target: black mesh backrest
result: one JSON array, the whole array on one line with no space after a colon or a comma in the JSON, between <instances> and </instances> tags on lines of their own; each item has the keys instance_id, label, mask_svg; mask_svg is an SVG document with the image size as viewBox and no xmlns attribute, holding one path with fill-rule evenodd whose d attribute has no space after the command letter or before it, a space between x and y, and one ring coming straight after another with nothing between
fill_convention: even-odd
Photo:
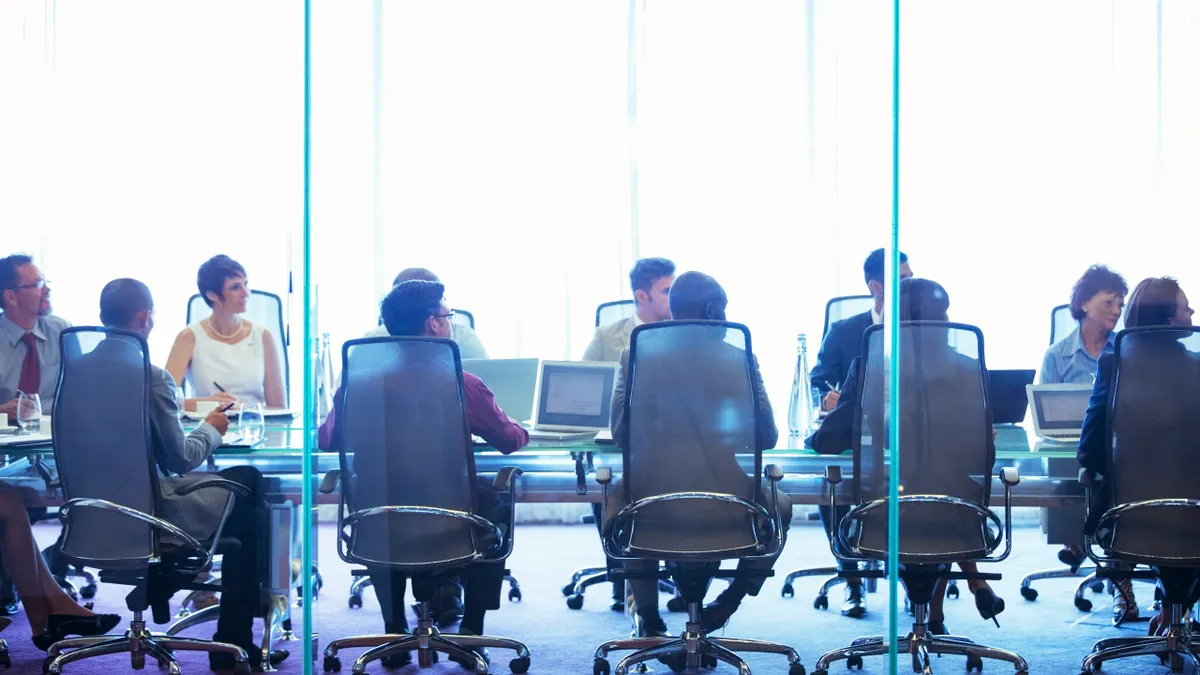
<instances>
[{"instance_id":1,"label":"black mesh backrest","mask_svg":"<svg viewBox=\"0 0 1200 675\"><path fill-rule=\"evenodd\" d=\"M874 308L874 298L870 295L855 295L851 296L834 297L826 303L824 326L822 336L828 333L829 327L835 322L869 311Z\"/></svg>"},{"instance_id":2,"label":"black mesh backrest","mask_svg":"<svg viewBox=\"0 0 1200 675\"><path fill-rule=\"evenodd\" d=\"M251 323L262 326L272 333L277 350L281 355L283 372L285 380L285 401L290 400L290 372L288 352L286 345L288 338L285 332L283 301L278 295L260 290L252 290L247 305L245 316ZM210 316L212 311L200 295L195 293L189 300L186 320L189 325Z\"/></svg>"},{"instance_id":3,"label":"black mesh backrest","mask_svg":"<svg viewBox=\"0 0 1200 675\"><path fill-rule=\"evenodd\" d=\"M991 476L995 457L982 333L974 326L944 322L904 322L899 325L900 419L899 478L901 495L944 495L986 508L989 504ZM864 351L868 354L861 379L858 445L855 456L857 497L860 503L887 498L888 488L886 466L889 367L883 357L883 326L872 326L864 337ZM922 553L977 550L983 545L982 521L966 507L935 504L905 504L901 509L901 552ZM868 545L886 547L886 509L881 509L872 516L881 519L871 531L880 538Z\"/></svg>"},{"instance_id":4,"label":"black mesh backrest","mask_svg":"<svg viewBox=\"0 0 1200 675\"><path fill-rule=\"evenodd\" d=\"M634 300L620 300L603 303L597 307L595 318L595 324L597 327L628 318L634 315L636 311L636 304Z\"/></svg>"},{"instance_id":5,"label":"black mesh backrest","mask_svg":"<svg viewBox=\"0 0 1200 675\"><path fill-rule=\"evenodd\" d=\"M159 492L149 428L150 370L147 345L142 338L130 332L88 327L72 327L59 336L64 349L55 413L52 418L55 459L66 499L90 498L106 500L151 515L159 515ZM68 556L81 561L93 561L96 567L132 566L155 556L156 538L150 527L131 518L86 508L74 510L61 550Z\"/></svg>"},{"instance_id":6,"label":"black mesh backrest","mask_svg":"<svg viewBox=\"0 0 1200 675\"><path fill-rule=\"evenodd\" d=\"M472 513L475 479L472 442L466 410L459 352L453 341L435 338L382 337L348 341L343 347L342 397L337 403L336 443L341 454L344 498L351 513L381 506L427 506ZM373 560L415 564L447 560L470 555L477 549L471 528L458 521L414 514L367 518L354 530L349 555Z\"/></svg>"},{"instance_id":7,"label":"black mesh backrest","mask_svg":"<svg viewBox=\"0 0 1200 675\"><path fill-rule=\"evenodd\" d=\"M457 309L453 309L454 315L453 319L454 323L474 329L475 327L475 320L473 314L467 310Z\"/></svg>"},{"instance_id":8,"label":"black mesh backrest","mask_svg":"<svg viewBox=\"0 0 1200 675\"><path fill-rule=\"evenodd\" d=\"M1115 377L1109 400L1108 431L1111 451L1106 479L1115 505L1159 499L1200 499L1200 484L1190 470L1197 458L1196 420L1200 420L1200 328L1175 329L1166 327L1129 329L1118 334L1114 348ZM1200 516L1192 509L1155 509L1132 510L1117 521L1115 548L1151 556L1176 557L1200 557Z\"/></svg>"},{"instance_id":9,"label":"black mesh backrest","mask_svg":"<svg viewBox=\"0 0 1200 675\"><path fill-rule=\"evenodd\" d=\"M627 382L626 417L630 434L625 452L624 486L629 503L660 494L697 491L730 494L753 502L757 496L762 454L757 449L757 399L751 376L753 361L749 330L735 323L670 321L641 325L632 331ZM752 522L744 508L727 504L688 501L660 504L642 512L635 524L632 545L681 552L735 548L754 544ZM744 469L738 462L738 454L752 457L752 463Z\"/></svg>"}]
</instances>

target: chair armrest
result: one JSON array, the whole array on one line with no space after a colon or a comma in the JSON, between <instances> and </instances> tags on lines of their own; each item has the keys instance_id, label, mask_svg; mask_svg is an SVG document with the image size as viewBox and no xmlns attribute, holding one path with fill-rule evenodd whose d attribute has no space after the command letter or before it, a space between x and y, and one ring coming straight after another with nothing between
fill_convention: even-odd
<instances>
[{"instance_id":1,"label":"chair armrest","mask_svg":"<svg viewBox=\"0 0 1200 675\"><path fill-rule=\"evenodd\" d=\"M783 469L779 466L775 464L769 464L764 469L764 475L770 482L779 482L785 476Z\"/></svg>"},{"instance_id":2,"label":"chair armrest","mask_svg":"<svg viewBox=\"0 0 1200 675\"><path fill-rule=\"evenodd\" d=\"M832 465L826 467L825 476L826 481L831 485L837 485L842 482L841 467Z\"/></svg>"},{"instance_id":3,"label":"chair armrest","mask_svg":"<svg viewBox=\"0 0 1200 675\"><path fill-rule=\"evenodd\" d=\"M612 481L612 469L609 467L601 467L596 469L595 476L597 483L607 486Z\"/></svg>"},{"instance_id":4,"label":"chair armrest","mask_svg":"<svg viewBox=\"0 0 1200 675\"><path fill-rule=\"evenodd\" d=\"M513 479L522 475L523 471L520 467L507 466L501 468L498 472L492 486L494 491L509 490L513 483Z\"/></svg>"},{"instance_id":5,"label":"chair armrest","mask_svg":"<svg viewBox=\"0 0 1200 675\"><path fill-rule=\"evenodd\" d=\"M1089 487L1093 486L1097 478L1096 474L1090 470L1085 468L1081 468L1078 475L1078 480L1081 486L1085 487Z\"/></svg>"},{"instance_id":6,"label":"chair armrest","mask_svg":"<svg viewBox=\"0 0 1200 675\"><path fill-rule=\"evenodd\" d=\"M86 508L93 508L123 515L145 523L157 529L162 530L184 541L187 545L199 550L205 550L202 544L186 532L171 523L151 515L106 500L87 498L79 498L68 501L60 507L59 518L67 528L70 524L70 514L73 509Z\"/></svg>"},{"instance_id":7,"label":"chair armrest","mask_svg":"<svg viewBox=\"0 0 1200 675\"><path fill-rule=\"evenodd\" d=\"M1009 487L1013 487L1019 484L1020 480L1019 472L1016 467L1005 467L1001 469L1000 478L1003 484Z\"/></svg>"},{"instance_id":8,"label":"chair armrest","mask_svg":"<svg viewBox=\"0 0 1200 675\"><path fill-rule=\"evenodd\" d=\"M318 489L321 494L331 494L337 489L340 479L341 469L333 469L326 473Z\"/></svg>"},{"instance_id":9,"label":"chair armrest","mask_svg":"<svg viewBox=\"0 0 1200 675\"><path fill-rule=\"evenodd\" d=\"M383 506L369 508L351 513L339 522L339 533L347 527L352 527L364 519L389 514L405 514L447 518L468 524L476 529L494 536L497 542L496 547L490 553L511 547L505 547L506 539L502 530L489 520L470 513L434 507L416 506ZM378 565L395 569L423 569L430 566L426 563L400 563L363 558L349 553L344 548L346 537L339 536L338 547L339 558L347 562L368 565ZM473 554L450 560L441 561L436 565L457 566L488 558L487 554L477 551Z\"/></svg>"},{"instance_id":10,"label":"chair armrest","mask_svg":"<svg viewBox=\"0 0 1200 675\"><path fill-rule=\"evenodd\" d=\"M211 478L182 486L180 489L176 490L176 494L181 496L189 494L198 490L210 488L220 488L242 497L246 497L250 495L250 490L244 485L222 478Z\"/></svg>"}]
</instances>

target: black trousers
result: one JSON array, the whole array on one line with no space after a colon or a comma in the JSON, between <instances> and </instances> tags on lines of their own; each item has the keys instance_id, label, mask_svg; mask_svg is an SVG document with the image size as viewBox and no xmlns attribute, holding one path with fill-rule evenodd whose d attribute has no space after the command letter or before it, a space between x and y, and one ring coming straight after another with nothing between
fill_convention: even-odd
<instances>
[{"instance_id":1,"label":"black trousers","mask_svg":"<svg viewBox=\"0 0 1200 675\"><path fill-rule=\"evenodd\" d=\"M250 490L250 496L235 498L234 506L225 524L222 536L236 538L241 542L240 549L223 554L221 573L222 592L220 598L220 610L214 640L232 643L247 649L253 664L261 658L261 650L255 647L253 636L253 620L262 615L265 606L263 593L269 581L267 577L267 547L269 537L267 515L259 506L263 499L261 473L255 467L239 466L220 471L216 475L244 486Z\"/></svg>"},{"instance_id":2,"label":"black trousers","mask_svg":"<svg viewBox=\"0 0 1200 675\"><path fill-rule=\"evenodd\" d=\"M464 626L479 631L481 626L467 626L473 614L482 617L483 611L499 608L505 569L505 561L470 564L458 572L464 588ZM408 630L404 601L407 577L401 572L384 567L368 567L368 572L382 611L386 633L402 633ZM492 480L479 477L477 483L475 513L506 530L512 513L513 505L508 492L498 492L492 489ZM505 536L511 536L510 532L505 532Z\"/></svg>"}]
</instances>

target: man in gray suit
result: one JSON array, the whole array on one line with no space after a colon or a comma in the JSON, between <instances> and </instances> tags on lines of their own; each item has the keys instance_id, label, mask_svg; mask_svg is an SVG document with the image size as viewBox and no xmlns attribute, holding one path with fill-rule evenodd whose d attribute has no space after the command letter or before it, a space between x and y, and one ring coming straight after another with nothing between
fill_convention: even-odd
<instances>
[{"instance_id":1,"label":"man in gray suit","mask_svg":"<svg viewBox=\"0 0 1200 675\"><path fill-rule=\"evenodd\" d=\"M629 343L631 333L637 325L670 319L671 313L668 301L669 291L674 280L675 264L664 258L644 258L637 261L629 275L636 308L634 316L597 327L591 341L585 351L582 360L615 362Z\"/></svg>"},{"instance_id":2,"label":"man in gray suit","mask_svg":"<svg viewBox=\"0 0 1200 675\"><path fill-rule=\"evenodd\" d=\"M195 430L185 434L180 422L179 394L173 378L163 369L151 365L150 420L151 440L158 466L164 477L160 481L165 519L203 542L213 536L224 512L229 492L217 489L201 489L186 495L177 494L181 487L213 476L205 473L194 473L221 444L229 423L224 412L212 411ZM216 475L245 486L251 491L247 498L237 497L221 536L239 539L240 548L223 554L221 608L213 640L237 645L246 650L252 669L262 671L262 650L254 643L253 620L262 613L261 590L266 580L265 556L262 550L267 542L266 525L256 506L261 502L261 473L253 467L241 466L220 471ZM154 326L153 301L148 286L134 279L124 278L109 282L102 290L100 301L100 318L105 327L129 330L147 340ZM210 666L215 670L233 668L232 656L224 654L210 654ZM287 657L288 651L277 650L270 655L270 662L275 665Z\"/></svg>"},{"instance_id":3,"label":"man in gray suit","mask_svg":"<svg viewBox=\"0 0 1200 675\"><path fill-rule=\"evenodd\" d=\"M661 382L671 377L672 405L656 407L656 418L642 424L670 429L672 440L679 450L653 453L664 458L689 455L695 459L688 466L706 469L701 476L687 476L687 467L673 461L670 466L650 467L656 492L687 491L704 481L722 486L715 491L742 494L751 492L751 480L732 457L721 436L729 431L730 416L736 417L737 401L745 399L745 351L723 341L727 332L722 328L711 336L670 345L673 355L670 364L657 355L651 371L638 381ZM717 280L700 272L687 272L674 281L668 298L672 319L726 321L727 296ZM729 587L701 612L704 629L712 632L725 625L747 595L757 595L766 577L749 574L734 578ZM779 436L773 411L755 358L751 376L758 408L745 411L741 418L753 417L756 451L774 448ZM615 443L624 449L630 448L630 425L624 414L630 365L630 351L627 347L620 356L620 369L614 386L611 427ZM645 634L666 635L666 627L658 611L657 581L650 579L630 580ZM771 570L775 559L739 561L738 571L754 573ZM780 519L786 533L792 514L791 500L782 492L778 494ZM611 518L624 504L621 490L613 490L605 514ZM656 569L657 561L625 563L631 569ZM759 501L769 508L768 491L763 488ZM668 485L674 475L683 479L678 486ZM714 415L717 408L725 410L726 416Z\"/></svg>"}]
</instances>

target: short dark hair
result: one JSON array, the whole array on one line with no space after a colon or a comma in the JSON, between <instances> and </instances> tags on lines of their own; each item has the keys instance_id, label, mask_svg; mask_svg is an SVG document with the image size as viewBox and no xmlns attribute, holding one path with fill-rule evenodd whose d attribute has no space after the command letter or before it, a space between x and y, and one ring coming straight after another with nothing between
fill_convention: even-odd
<instances>
[{"instance_id":1,"label":"short dark hair","mask_svg":"<svg viewBox=\"0 0 1200 675\"><path fill-rule=\"evenodd\" d=\"M444 286L440 283L421 280L403 281L394 287L381 303L381 313L384 324L391 336L418 336L423 333L426 320L435 314L444 297Z\"/></svg>"},{"instance_id":2,"label":"short dark hair","mask_svg":"<svg viewBox=\"0 0 1200 675\"><path fill-rule=\"evenodd\" d=\"M427 269L423 268L407 268L398 273L393 282L393 287L407 281L416 280L420 280L440 283L441 280L434 273Z\"/></svg>"},{"instance_id":3,"label":"short dark hair","mask_svg":"<svg viewBox=\"0 0 1200 675\"><path fill-rule=\"evenodd\" d=\"M197 286L201 297L210 308L214 304L207 296L207 292L214 292L218 297L223 299L224 284L227 279L239 277L247 277L245 269L242 265L226 255L222 254L213 257L203 263L198 270L197 279Z\"/></svg>"},{"instance_id":4,"label":"short dark hair","mask_svg":"<svg viewBox=\"0 0 1200 675\"><path fill-rule=\"evenodd\" d=\"M3 291L13 289L18 285L20 281L18 270L22 266L33 263L33 256L17 253L0 259L0 308L4 307Z\"/></svg>"},{"instance_id":5,"label":"short dark hair","mask_svg":"<svg viewBox=\"0 0 1200 675\"><path fill-rule=\"evenodd\" d=\"M878 281L883 283L885 271L885 249L879 248L871 252L864 262L863 268L865 281L868 285L871 281ZM908 262L908 257L904 252L900 252L900 260L901 264Z\"/></svg>"},{"instance_id":6,"label":"short dark hair","mask_svg":"<svg viewBox=\"0 0 1200 675\"><path fill-rule=\"evenodd\" d=\"M689 320L706 319L705 310L709 304L724 307L727 303L727 296L721 285L712 276L694 271L689 271L677 277L670 288L668 300L672 318L678 320Z\"/></svg>"},{"instance_id":7,"label":"short dark hair","mask_svg":"<svg viewBox=\"0 0 1200 675\"><path fill-rule=\"evenodd\" d=\"M638 290L648 291L658 279L674 275L676 270L675 264L670 260L658 257L638 259L630 273L631 288L635 296Z\"/></svg>"},{"instance_id":8,"label":"short dark hair","mask_svg":"<svg viewBox=\"0 0 1200 675\"><path fill-rule=\"evenodd\" d=\"M153 309L153 300L149 289L143 282L130 278L118 278L105 285L100 295L100 319L103 325L107 327L124 329L128 327L139 312Z\"/></svg>"},{"instance_id":9,"label":"short dark hair","mask_svg":"<svg viewBox=\"0 0 1200 675\"><path fill-rule=\"evenodd\" d=\"M1178 295L1181 289L1177 281L1170 277L1146 278L1138 283L1130 296L1126 309L1125 326L1129 328L1169 325L1169 320L1174 317L1178 310Z\"/></svg>"},{"instance_id":10,"label":"short dark hair","mask_svg":"<svg viewBox=\"0 0 1200 675\"><path fill-rule=\"evenodd\" d=\"M1100 292L1111 292L1123 297L1128 294L1128 287L1124 278L1104 265L1092 265L1085 272L1074 284L1069 307L1072 318L1076 321L1082 321L1086 315L1082 305Z\"/></svg>"},{"instance_id":11,"label":"short dark hair","mask_svg":"<svg viewBox=\"0 0 1200 675\"><path fill-rule=\"evenodd\" d=\"M904 321L947 321L950 301L947 293L943 287L934 280L911 277L900 280L899 289L899 320Z\"/></svg>"}]
</instances>

